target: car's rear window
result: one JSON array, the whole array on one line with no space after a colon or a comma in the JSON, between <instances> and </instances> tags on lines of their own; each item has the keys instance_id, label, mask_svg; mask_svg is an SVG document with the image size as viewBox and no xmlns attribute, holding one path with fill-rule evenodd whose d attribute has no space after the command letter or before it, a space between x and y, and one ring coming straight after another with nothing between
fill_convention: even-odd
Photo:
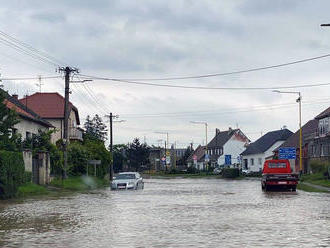
<instances>
[{"instance_id":1,"label":"car's rear window","mask_svg":"<svg viewBox=\"0 0 330 248\"><path fill-rule=\"evenodd\" d=\"M270 163L272 162L268 163L268 167L271 168L286 168L287 167L286 163Z\"/></svg>"},{"instance_id":2,"label":"car's rear window","mask_svg":"<svg viewBox=\"0 0 330 248\"><path fill-rule=\"evenodd\" d=\"M136 179L135 174L118 174L120 175L116 176L116 179L135 179L135 177Z\"/></svg>"}]
</instances>

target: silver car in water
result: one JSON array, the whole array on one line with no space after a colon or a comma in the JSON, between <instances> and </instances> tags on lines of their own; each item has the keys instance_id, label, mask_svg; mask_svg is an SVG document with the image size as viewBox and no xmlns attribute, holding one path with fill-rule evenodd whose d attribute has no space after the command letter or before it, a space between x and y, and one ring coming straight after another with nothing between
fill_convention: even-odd
<instances>
[{"instance_id":1,"label":"silver car in water","mask_svg":"<svg viewBox=\"0 0 330 248\"><path fill-rule=\"evenodd\" d=\"M122 172L124 173L119 173L114 179L111 184L111 189L115 190L118 189L142 189L144 188L144 184L143 179L139 173L137 172Z\"/></svg>"}]
</instances>

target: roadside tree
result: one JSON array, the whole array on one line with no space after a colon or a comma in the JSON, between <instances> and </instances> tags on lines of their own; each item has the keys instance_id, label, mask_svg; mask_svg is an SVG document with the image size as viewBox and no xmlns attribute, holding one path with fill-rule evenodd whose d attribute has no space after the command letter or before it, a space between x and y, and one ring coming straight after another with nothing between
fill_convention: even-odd
<instances>
[{"instance_id":1,"label":"roadside tree","mask_svg":"<svg viewBox=\"0 0 330 248\"><path fill-rule=\"evenodd\" d=\"M143 165L147 165L149 163L149 159L150 150L148 146L145 143L141 144L138 138L135 138L131 144L129 144L127 152L127 157L129 166L136 171L137 171L141 170Z\"/></svg>"}]
</instances>

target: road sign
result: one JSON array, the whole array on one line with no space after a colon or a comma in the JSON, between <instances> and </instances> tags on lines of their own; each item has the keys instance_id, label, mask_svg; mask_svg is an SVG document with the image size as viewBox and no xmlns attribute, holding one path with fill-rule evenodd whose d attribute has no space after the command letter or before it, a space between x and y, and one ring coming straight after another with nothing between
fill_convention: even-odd
<instances>
[{"instance_id":1,"label":"road sign","mask_svg":"<svg viewBox=\"0 0 330 248\"><path fill-rule=\"evenodd\" d=\"M94 165L100 165L101 164L101 160L88 160L88 163Z\"/></svg>"},{"instance_id":2,"label":"road sign","mask_svg":"<svg viewBox=\"0 0 330 248\"><path fill-rule=\"evenodd\" d=\"M169 165L171 160L170 156L166 156L166 164Z\"/></svg>"},{"instance_id":3,"label":"road sign","mask_svg":"<svg viewBox=\"0 0 330 248\"><path fill-rule=\"evenodd\" d=\"M165 165L166 163L166 158L164 157L161 158L162 165Z\"/></svg>"},{"instance_id":4,"label":"road sign","mask_svg":"<svg viewBox=\"0 0 330 248\"><path fill-rule=\"evenodd\" d=\"M210 160L209 154L205 154L205 162L209 162Z\"/></svg>"},{"instance_id":5,"label":"road sign","mask_svg":"<svg viewBox=\"0 0 330 248\"><path fill-rule=\"evenodd\" d=\"M231 165L231 155L225 155L225 165Z\"/></svg>"},{"instance_id":6,"label":"road sign","mask_svg":"<svg viewBox=\"0 0 330 248\"><path fill-rule=\"evenodd\" d=\"M294 147L282 147L284 148L279 148L279 159L296 159L296 148Z\"/></svg>"}]
</instances>

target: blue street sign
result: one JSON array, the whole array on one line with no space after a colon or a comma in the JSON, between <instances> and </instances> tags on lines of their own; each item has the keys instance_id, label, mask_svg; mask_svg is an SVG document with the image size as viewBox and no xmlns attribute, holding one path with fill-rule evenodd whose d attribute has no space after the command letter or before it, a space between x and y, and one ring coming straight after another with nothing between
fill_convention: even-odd
<instances>
[{"instance_id":1,"label":"blue street sign","mask_svg":"<svg viewBox=\"0 0 330 248\"><path fill-rule=\"evenodd\" d=\"M279 159L296 159L296 148L294 147L284 147L279 149Z\"/></svg>"},{"instance_id":2,"label":"blue street sign","mask_svg":"<svg viewBox=\"0 0 330 248\"><path fill-rule=\"evenodd\" d=\"M231 155L225 155L225 165L231 165Z\"/></svg>"},{"instance_id":3,"label":"blue street sign","mask_svg":"<svg viewBox=\"0 0 330 248\"><path fill-rule=\"evenodd\" d=\"M209 154L205 154L205 162L209 162L210 160Z\"/></svg>"}]
</instances>

